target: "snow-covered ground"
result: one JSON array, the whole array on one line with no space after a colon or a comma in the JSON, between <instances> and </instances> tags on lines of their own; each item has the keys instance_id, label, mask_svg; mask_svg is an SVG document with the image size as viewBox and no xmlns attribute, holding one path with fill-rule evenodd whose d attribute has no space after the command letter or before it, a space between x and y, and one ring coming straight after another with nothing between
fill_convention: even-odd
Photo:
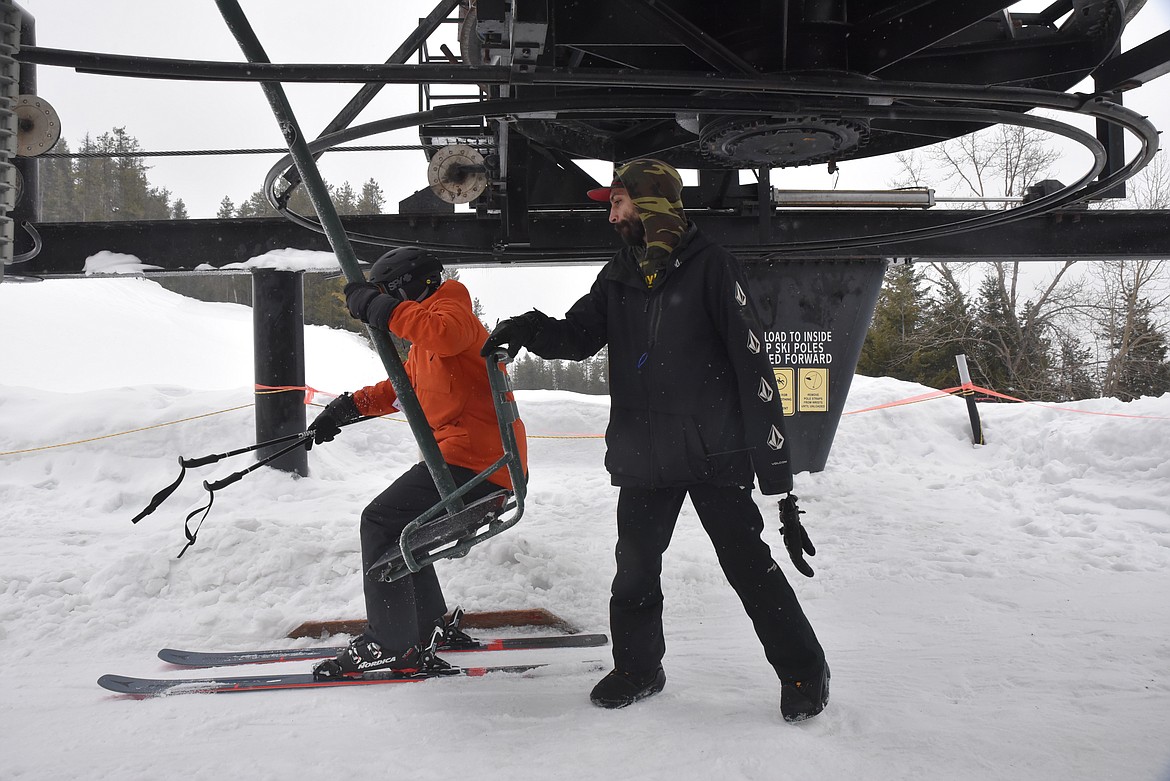
<instances>
[{"instance_id":1,"label":"snow-covered ground","mask_svg":"<svg viewBox=\"0 0 1170 781\"><path fill-rule=\"evenodd\" d=\"M253 439L251 311L241 306L195 302L137 278L0 286L0 779L446 779L463 776L492 779L1168 779L1170 760L1170 395L1123 404L1109 399L1065 405L982 405L988 445L971 447L964 402L950 398L843 417L826 471L797 477L806 525L818 549L811 581L793 572L773 521L766 535L825 645L833 671L832 702L823 715L800 726L781 721L775 678L688 504L665 563L668 685L662 695L620 712L593 708L586 695L599 674L568 667L547 675L447 680L403 687L192 696L136 701L114 697L94 684L100 673L179 676L153 656L160 646L227 649L272 646L302 620L358 617L362 609L356 522L363 504L417 457L407 425L392 418L363 424L311 453L309 479L262 469L220 493L196 545L179 561L183 517L205 500L200 484L250 464L246 456L196 471L161 509L134 527L129 519L177 473L177 457L223 452ZM547 608L587 631L606 631L616 495L603 469L603 441L552 435L603 433L607 400L555 392L525 392L518 395L530 435L532 483L520 525L439 568L450 601L468 609ZM337 393L383 377L377 359L351 334L311 327L306 338L309 386ZM858 377L847 407L860 409L921 394L920 385ZM506 654L508 661L606 659L605 648ZM759 499L768 518L775 502Z\"/></svg>"}]
</instances>

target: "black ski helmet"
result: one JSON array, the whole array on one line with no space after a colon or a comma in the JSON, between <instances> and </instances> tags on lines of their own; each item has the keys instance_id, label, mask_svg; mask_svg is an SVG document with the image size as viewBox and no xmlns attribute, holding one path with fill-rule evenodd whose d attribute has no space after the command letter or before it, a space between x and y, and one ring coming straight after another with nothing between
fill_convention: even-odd
<instances>
[{"instance_id":1,"label":"black ski helmet","mask_svg":"<svg viewBox=\"0 0 1170 781\"><path fill-rule=\"evenodd\" d=\"M434 292L441 283L442 263L438 256L428 250L410 247L392 249L380 257L373 265L370 271L368 281L378 285L383 292L406 300L422 301Z\"/></svg>"}]
</instances>

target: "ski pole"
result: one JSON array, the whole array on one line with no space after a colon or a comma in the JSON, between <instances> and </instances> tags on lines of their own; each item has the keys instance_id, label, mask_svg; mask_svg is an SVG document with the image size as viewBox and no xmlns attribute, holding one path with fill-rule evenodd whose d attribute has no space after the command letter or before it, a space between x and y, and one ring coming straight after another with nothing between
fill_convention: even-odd
<instances>
[{"instance_id":1,"label":"ski pole","mask_svg":"<svg viewBox=\"0 0 1170 781\"><path fill-rule=\"evenodd\" d=\"M209 493L209 499L206 506L197 509L188 514L184 522L184 532L188 541L176 558L181 558L184 553L196 543L197 535L213 504L215 492L236 482L248 474L276 459L304 445L305 440L310 439L314 436L312 430L297 434L283 437L273 441L285 441L295 438L295 442L243 469L213 483L204 480L203 486ZM190 527L190 521L201 511L203 514L193 532Z\"/></svg>"},{"instance_id":2,"label":"ski pole","mask_svg":"<svg viewBox=\"0 0 1170 781\"><path fill-rule=\"evenodd\" d=\"M174 482L158 492L151 500L148 505L130 521L136 525L141 519L154 512L178 487L183 482L187 468L195 468L218 462L225 458L253 451L269 445L276 444L296 438L302 438L305 433L298 433L251 445L221 454L214 454L192 459L188 459L181 456L177 459L181 468L180 474Z\"/></svg>"},{"instance_id":3,"label":"ski pole","mask_svg":"<svg viewBox=\"0 0 1170 781\"><path fill-rule=\"evenodd\" d=\"M216 463L222 459L254 451L269 446L296 439L295 445L283 449L276 454L265 459L256 466L265 464L277 457L304 445L305 441L312 436L311 430L282 436L263 442L239 448L228 452L189 459L180 456L178 460L181 468L180 474L175 481L157 493L143 510L130 520L135 524L156 510L175 491L185 478L186 470ZM340 425L348 425L370 419L367 416Z\"/></svg>"}]
</instances>

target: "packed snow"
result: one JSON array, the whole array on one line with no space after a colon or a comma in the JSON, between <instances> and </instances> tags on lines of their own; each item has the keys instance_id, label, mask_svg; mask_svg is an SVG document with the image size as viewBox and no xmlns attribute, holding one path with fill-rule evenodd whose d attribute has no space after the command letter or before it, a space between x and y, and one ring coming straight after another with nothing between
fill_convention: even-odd
<instances>
[{"instance_id":1,"label":"packed snow","mask_svg":"<svg viewBox=\"0 0 1170 781\"><path fill-rule=\"evenodd\" d=\"M1169 779L1170 764L1170 395L1124 403L1107 399L1059 405L980 405L987 445L972 447L965 403L952 397L843 416L826 471L796 476L805 522L817 549L812 580L795 573L780 543L773 499L758 497L777 559L797 590L832 664L832 700L823 715L797 726L781 721L777 682L689 504L665 560L667 687L662 694L620 712L594 708L587 693L600 674L582 662L607 659L607 648L478 654L475 662L563 661L546 674L435 681L410 686L126 699L97 687L101 673L182 677L154 656L158 648L241 649L315 643L281 639L304 620L360 617L362 609L357 526L362 506L418 457L408 426L394 417L365 423L311 452L309 478L262 468L220 493L194 547L181 559L183 516L206 501L201 484L252 463L246 455L189 473L178 493L137 526L129 521L178 471L177 458L224 452L254 442L251 314L245 307L183 299L142 278L0 284L0 670L0 777L7 779L450 779L948 779ZM585 631L606 631L616 492L602 466L608 399L548 391L517 394L530 439L531 480L526 512L517 527L438 567L449 601L470 611L543 607ZM376 356L353 334L310 326L306 336L308 386L336 394L385 377ZM859 410L920 395L927 389L891 379L855 378L846 409ZM264 667L265 672L305 670L304 662Z\"/></svg>"}]
</instances>

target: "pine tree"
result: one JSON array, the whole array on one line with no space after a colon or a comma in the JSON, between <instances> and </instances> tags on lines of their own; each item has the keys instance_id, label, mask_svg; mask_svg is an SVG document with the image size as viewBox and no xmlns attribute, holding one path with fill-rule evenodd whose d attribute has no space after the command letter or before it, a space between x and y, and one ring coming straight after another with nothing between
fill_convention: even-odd
<instances>
[{"instance_id":1,"label":"pine tree","mask_svg":"<svg viewBox=\"0 0 1170 781\"><path fill-rule=\"evenodd\" d=\"M1123 360L1116 363L1116 374L1110 387L1111 395L1125 402L1144 396L1157 396L1170 391L1170 364L1167 360L1168 346L1167 334L1155 325L1151 305L1144 299L1138 302L1138 307L1125 338L1129 346ZM1116 336L1112 346L1115 350L1121 346L1121 338ZM1123 329L1117 328L1113 333L1120 334Z\"/></svg>"},{"instance_id":2,"label":"pine tree","mask_svg":"<svg viewBox=\"0 0 1170 781\"><path fill-rule=\"evenodd\" d=\"M333 203L336 211L339 215L352 214L356 213L357 195L348 181L346 181L339 187L333 189L331 193Z\"/></svg>"},{"instance_id":3,"label":"pine tree","mask_svg":"<svg viewBox=\"0 0 1170 781\"><path fill-rule=\"evenodd\" d=\"M1053 382L1058 394L1058 400L1063 401L1076 400L1097 397L1098 389L1089 370L1091 350L1083 344L1078 336L1068 333L1060 333L1057 338L1057 346L1053 370Z\"/></svg>"},{"instance_id":4,"label":"pine tree","mask_svg":"<svg viewBox=\"0 0 1170 781\"><path fill-rule=\"evenodd\" d=\"M956 284L944 284L937 288L923 317L922 350L918 358L918 382L936 388L952 387L960 384L955 356L971 354L975 350L974 335L975 325L968 298L962 287Z\"/></svg>"},{"instance_id":5,"label":"pine tree","mask_svg":"<svg viewBox=\"0 0 1170 781\"><path fill-rule=\"evenodd\" d=\"M1055 399L1055 390L1050 371L1052 364L1049 339L1045 335L1045 322L1036 318L1036 305L1030 301L1025 303L1023 311L1017 313L1010 305L1010 299L999 276L988 273L979 287L974 331L975 343L972 353L977 370L982 374L987 387L1031 400Z\"/></svg>"},{"instance_id":6,"label":"pine tree","mask_svg":"<svg viewBox=\"0 0 1170 781\"><path fill-rule=\"evenodd\" d=\"M216 215L217 219L229 219L235 216L235 206L231 198L225 195L221 202Z\"/></svg>"},{"instance_id":7,"label":"pine tree","mask_svg":"<svg viewBox=\"0 0 1170 781\"><path fill-rule=\"evenodd\" d=\"M42 219L49 222L76 220L73 204L76 196L75 164L72 158L44 158L39 161L39 171L42 203L41 210ZM70 154L70 149L66 140L62 137L53 148L53 153Z\"/></svg>"},{"instance_id":8,"label":"pine tree","mask_svg":"<svg viewBox=\"0 0 1170 781\"><path fill-rule=\"evenodd\" d=\"M382 189L374 179L370 178L363 186L355 207L355 214L380 214L385 204L385 198Z\"/></svg>"},{"instance_id":9,"label":"pine tree","mask_svg":"<svg viewBox=\"0 0 1170 781\"><path fill-rule=\"evenodd\" d=\"M279 216L276 210L271 205L261 191L256 191L249 196L235 211L233 216L242 218L251 217L274 217Z\"/></svg>"},{"instance_id":10,"label":"pine tree","mask_svg":"<svg viewBox=\"0 0 1170 781\"><path fill-rule=\"evenodd\" d=\"M910 381L919 379L917 365L922 345L923 320L929 301L924 273L910 265L899 265L888 270L861 353L857 368L859 373L871 376L887 376Z\"/></svg>"},{"instance_id":11,"label":"pine tree","mask_svg":"<svg viewBox=\"0 0 1170 781\"><path fill-rule=\"evenodd\" d=\"M41 177L42 219L53 221L111 221L169 219L173 216L169 189L150 186L148 175L149 168L136 153L141 151L138 141L127 133L125 127L117 127L95 139L87 134L82 140L79 153L94 156L77 158L56 158L40 161ZM68 144L61 140L55 148L65 153L69 152Z\"/></svg>"}]
</instances>

